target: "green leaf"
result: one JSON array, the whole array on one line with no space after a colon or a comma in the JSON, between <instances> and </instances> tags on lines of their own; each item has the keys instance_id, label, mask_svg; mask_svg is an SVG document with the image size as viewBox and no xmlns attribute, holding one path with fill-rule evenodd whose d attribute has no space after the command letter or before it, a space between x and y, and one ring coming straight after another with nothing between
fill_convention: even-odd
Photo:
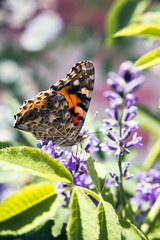
<instances>
[{"instance_id":1,"label":"green leaf","mask_svg":"<svg viewBox=\"0 0 160 240\"><path fill-rule=\"evenodd\" d=\"M160 123L159 125L160 119L158 117L154 116L154 114L148 109L142 106L138 106L137 116L136 116L135 120L139 122L139 124L140 128L141 128L158 137L160 136Z\"/></svg>"},{"instance_id":2,"label":"green leaf","mask_svg":"<svg viewBox=\"0 0 160 240\"><path fill-rule=\"evenodd\" d=\"M126 240L147 240L147 239L144 235L136 226L131 223L124 220L120 220L120 223L124 231L123 234L123 239Z\"/></svg>"},{"instance_id":3,"label":"green leaf","mask_svg":"<svg viewBox=\"0 0 160 240\"><path fill-rule=\"evenodd\" d=\"M112 205L106 202L100 202L99 206L98 207L98 215L100 228L100 232L98 240L108 239L109 240L120 240L121 238L121 227L118 221L118 218L116 214L114 209L113 209Z\"/></svg>"},{"instance_id":4,"label":"green leaf","mask_svg":"<svg viewBox=\"0 0 160 240\"><path fill-rule=\"evenodd\" d=\"M147 234L152 230L154 225L160 214L160 194L156 201L147 215L146 220L146 222L141 226L141 230L145 233Z\"/></svg>"},{"instance_id":5,"label":"green leaf","mask_svg":"<svg viewBox=\"0 0 160 240\"><path fill-rule=\"evenodd\" d=\"M55 186L50 183L45 182L37 184L33 184L24 188L19 192L14 194L3 202L0 207L0 234L3 235L9 235L7 234L16 235L23 234L27 232L32 230L46 221L53 216L59 204L58 196L55 192Z\"/></svg>"},{"instance_id":6,"label":"green leaf","mask_svg":"<svg viewBox=\"0 0 160 240\"><path fill-rule=\"evenodd\" d=\"M107 170L103 164L99 162L95 162L91 156L89 159L88 157L87 164L87 168L92 179L94 184L95 184L96 188L99 194L100 193L101 193L104 187L105 183Z\"/></svg>"},{"instance_id":7,"label":"green leaf","mask_svg":"<svg viewBox=\"0 0 160 240\"><path fill-rule=\"evenodd\" d=\"M64 223L67 223L69 217L69 213L68 208L66 208L62 207L58 209L55 216L54 217L54 225L52 227L51 231L53 236L56 237L61 234L62 228Z\"/></svg>"},{"instance_id":8,"label":"green leaf","mask_svg":"<svg viewBox=\"0 0 160 240\"><path fill-rule=\"evenodd\" d=\"M131 1L125 0L118 0L120 1L115 1L115 3L114 3L109 11L108 16L106 20L106 31L107 33L106 44L110 46L113 42L114 41L113 34L125 26L129 21L136 7L139 2L139 0L129 0Z\"/></svg>"},{"instance_id":9,"label":"green leaf","mask_svg":"<svg viewBox=\"0 0 160 240\"><path fill-rule=\"evenodd\" d=\"M147 235L148 239L151 240L156 240L160 239L160 230L159 229L160 223L158 220L155 225L150 231Z\"/></svg>"},{"instance_id":10,"label":"green leaf","mask_svg":"<svg viewBox=\"0 0 160 240\"><path fill-rule=\"evenodd\" d=\"M152 146L148 154L147 155L147 156L144 161L143 164L144 169L149 170L153 165L156 161L160 155L160 138L157 139L157 140Z\"/></svg>"},{"instance_id":11,"label":"green leaf","mask_svg":"<svg viewBox=\"0 0 160 240\"><path fill-rule=\"evenodd\" d=\"M160 64L160 48L157 48L144 55L135 62L135 65L139 66L140 69L144 69L152 66L158 64Z\"/></svg>"},{"instance_id":12,"label":"green leaf","mask_svg":"<svg viewBox=\"0 0 160 240\"><path fill-rule=\"evenodd\" d=\"M112 194L109 188L105 185L101 194L102 197L104 201L109 202L114 208L114 199Z\"/></svg>"},{"instance_id":13,"label":"green leaf","mask_svg":"<svg viewBox=\"0 0 160 240\"><path fill-rule=\"evenodd\" d=\"M70 208L71 214L70 212L70 217L67 229L68 229L68 239L71 240L82 240L80 239L87 240L96 240L98 239L99 231L98 219L97 214L97 210L95 206L88 196L82 191L78 189L75 189L72 194L71 202L70 204Z\"/></svg>"},{"instance_id":14,"label":"green leaf","mask_svg":"<svg viewBox=\"0 0 160 240\"><path fill-rule=\"evenodd\" d=\"M45 153L42 150L34 148L28 147L10 147L12 148L8 148L2 149L0 151L0 167L5 170L12 170L20 172L24 172L39 176L64 182L68 184L72 184L72 177L69 171L61 164L56 160Z\"/></svg>"},{"instance_id":15,"label":"green leaf","mask_svg":"<svg viewBox=\"0 0 160 240\"><path fill-rule=\"evenodd\" d=\"M80 209L78 199L77 192L74 190L72 193L71 199L70 202L70 215L68 225L67 224L68 238L70 240L83 240L82 235L82 226L80 216Z\"/></svg>"},{"instance_id":16,"label":"green leaf","mask_svg":"<svg viewBox=\"0 0 160 240\"><path fill-rule=\"evenodd\" d=\"M158 39L160 38L160 27L156 25L146 24L142 23L138 23L136 24L132 24L115 33L114 36L115 37L130 36L135 35L139 35L145 37L150 37Z\"/></svg>"},{"instance_id":17,"label":"green leaf","mask_svg":"<svg viewBox=\"0 0 160 240\"><path fill-rule=\"evenodd\" d=\"M138 20L140 20L140 22L152 24L158 25L156 26L160 25L160 11L149 11L151 12L147 12L143 14L142 14Z\"/></svg>"}]
</instances>

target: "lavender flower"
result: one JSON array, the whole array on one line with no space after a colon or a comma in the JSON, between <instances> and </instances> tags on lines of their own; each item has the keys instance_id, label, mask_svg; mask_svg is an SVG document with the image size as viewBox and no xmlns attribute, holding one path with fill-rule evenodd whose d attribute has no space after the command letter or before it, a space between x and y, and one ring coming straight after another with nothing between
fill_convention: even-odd
<instances>
[{"instance_id":1,"label":"lavender flower","mask_svg":"<svg viewBox=\"0 0 160 240\"><path fill-rule=\"evenodd\" d=\"M96 136L92 135L91 137L90 135L88 142L85 147L85 151L89 153L91 155L93 155L93 153L99 151L98 145L100 142L98 138Z\"/></svg>"},{"instance_id":2,"label":"lavender flower","mask_svg":"<svg viewBox=\"0 0 160 240\"><path fill-rule=\"evenodd\" d=\"M71 172L73 179L74 184L80 186L82 186L88 188L92 184L92 180L91 179L87 173L87 171L85 167L86 163L86 159L81 155L77 155L73 152L68 152L66 151L65 153L66 159L60 159L59 161Z\"/></svg>"},{"instance_id":3,"label":"lavender flower","mask_svg":"<svg viewBox=\"0 0 160 240\"><path fill-rule=\"evenodd\" d=\"M139 179L139 183L137 185L136 192L137 190L138 194L130 199L130 202L133 204L137 205L141 211L145 211L149 208L151 208L160 194L160 171L156 169L151 169L147 172L144 172L137 175L137 179Z\"/></svg>"},{"instance_id":4,"label":"lavender flower","mask_svg":"<svg viewBox=\"0 0 160 240\"><path fill-rule=\"evenodd\" d=\"M44 141L44 142L40 140L37 145L41 150L45 152L50 156L54 158L57 158L59 162L65 166L72 175L74 184L80 186L82 186L88 188L92 183L91 179L87 173L87 171L85 167L86 163L86 159L81 155L76 155L73 151L69 152L61 150L59 149L61 148L54 148L55 143L52 141ZM88 145L88 149L92 150L93 151L91 144L93 144L95 145L99 143L98 139L96 137L92 137L91 139L90 145ZM62 183L59 187L68 187L68 185ZM62 157L63 155L63 159Z\"/></svg>"},{"instance_id":5,"label":"lavender flower","mask_svg":"<svg viewBox=\"0 0 160 240\"><path fill-rule=\"evenodd\" d=\"M103 120L103 126L100 130L104 135L109 137L104 139L105 141L100 144L101 150L109 152L114 149L116 157L125 153L130 153L129 147L130 148L134 146L137 148L142 146L141 139L142 141L142 137L138 136L136 132L134 134L131 141L127 143L127 139L132 133L134 131L139 128L138 121L133 120L137 114L137 109L134 105L136 101L136 97L131 93L134 91L144 82L144 78L139 70L135 68L133 64L129 61L128 61L121 64L119 71L119 75L115 73L110 73L107 82L110 87L114 90L114 92L108 91L104 92L104 96L109 100L111 109L106 109L106 114L108 118Z\"/></svg>"},{"instance_id":6,"label":"lavender flower","mask_svg":"<svg viewBox=\"0 0 160 240\"><path fill-rule=\"evenodd\" d=\"M41 150L45 152L50 156L54 158L59 158L63 155L64 151L59 148L54 149L53 146L55 145L54 141L44 141L44 142L41 140L40 140L37 145L37 147L41 148Z\"/></svg>"}]
</instances>

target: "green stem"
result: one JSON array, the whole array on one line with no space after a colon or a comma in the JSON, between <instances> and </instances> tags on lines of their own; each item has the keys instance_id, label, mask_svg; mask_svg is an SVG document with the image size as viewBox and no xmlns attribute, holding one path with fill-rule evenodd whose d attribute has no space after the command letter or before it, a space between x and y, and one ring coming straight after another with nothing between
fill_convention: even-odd
<instances>
[{"instance_id":1,"label":"green stem","mask_svg":"<svg viewBox=\"0 0 160 240\"><path fill-rule=\"evenodd\" d=\"M73 190L74 188L78 188L82 190L96 199L98 202L101 201L101 197L97 195L97 194L90 190L86 188L78 186L73 186L75 187L70 187L61 189L56 192L57 194L68 190Z\"/></svg>"},{"instance_id":2,"label":"green stem","mask_svg":"<svg viewBox=\"0 0 160 240\"><path fill-rule=\"evenodd\" d=\"M97 195L97 194L92 191L88 189L83 187L78 186L76 187L82 190L93 197L99 202L101 201L101 197Z\"/></svg>"},{"instance_id":3,"label":"green stem","mask_svg":"<svg viewBox=\"0 0 160 240\"><path fill-rule=\"evenodd\" d=\"M119 188L120 192L120 198L122 209L122 218L125 218L126 207L125 192L124 194L123 183L123 179L122 164L122 156L120 153L119 157L118 162L120 177L120 184ZM122 136L122 123L120 119L119 126L119 133L121 139Z\"/></svg>"},{"instance_id":4,"label":"green stem","mask_svg":"<svg viewBox=\"0 0 160 240\"><path fill-rule=\"evenodd\" d=\"M73 190L73 187L69 187L67 188L59 189L56 193L58 194L62 192L64 192L68 190Z\"/></svg>"},{"instance_id":5,"label":"green stem","mask_svg":"<svg viewBox=\"0 0 160 240\"><path fill-rule=\"evenodd\" d=\"M123 180L122 165L122 157L120 154L119 158L118 163L120 175L120 184L119 188L120 192L120 198L121 204L123 208L122 211L122 216L124 219L125 215L125 210L126 206L125 195L123 187Z\"/></svg>"}]
</instances>

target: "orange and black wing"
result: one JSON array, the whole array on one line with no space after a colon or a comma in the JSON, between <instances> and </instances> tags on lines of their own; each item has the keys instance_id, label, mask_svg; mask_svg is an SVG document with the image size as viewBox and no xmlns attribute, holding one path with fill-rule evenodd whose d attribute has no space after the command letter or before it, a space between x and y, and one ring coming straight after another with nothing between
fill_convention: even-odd
<instances>
[{"instance_id":1,"label":"orange and black wing","mask_svg":"<svg viewBox=\"0 0 160 240\"><path fill-rule=\"evenodd\" d=\"M59 81L51 87L51 89L60 93L63 94L63 95L68 103L68 105L74 126L75 136L77 136L81 129L83 125L89 106L92 95L94 84L94 67L92 62L90 61L83 61L76 64L67 75L65 78Z\"/></svg>"}]
</instances>

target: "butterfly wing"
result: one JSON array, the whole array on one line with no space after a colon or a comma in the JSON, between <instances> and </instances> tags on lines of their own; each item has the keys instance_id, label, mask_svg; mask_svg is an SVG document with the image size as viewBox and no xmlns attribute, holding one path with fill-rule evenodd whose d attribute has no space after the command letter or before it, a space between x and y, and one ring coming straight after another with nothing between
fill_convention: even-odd
<instances>
[{"instance_id":1,"label":"butterfly wing","mask_svg":"<svg viewBox=\"0 0 160 240\"><path fill-rule=\"evenodd\" d=\"M94 67L92 62L90 61L84 61L77 63L71 70L63 80L61 80L52 86L51 89L52 89L62 94L65 98L68 103L68 105L72 119L74 127L74 137L75 139L78 135L83 125L89 106L92 95L94 84Z\"/></svg>"},{"instance_id":2,"label":"butterfly wing","mask_svg":"<svg viewBox=\"0 0 160 240\"><path fill-rule=\"evenodd\" d=\"M61 80L54 85L48 90L40 93L33 98L26 101L15 116L15 120L14 127L20 130L29 132L33 134L37 139L48 140L54 140L56 144L60 145L69 146L74 145L84 122L85 118L89 105L92 94L94 81L94 68L92 63L88 61L84 61L76 64L63 80Z\"/></svg>"}]
</instances>

